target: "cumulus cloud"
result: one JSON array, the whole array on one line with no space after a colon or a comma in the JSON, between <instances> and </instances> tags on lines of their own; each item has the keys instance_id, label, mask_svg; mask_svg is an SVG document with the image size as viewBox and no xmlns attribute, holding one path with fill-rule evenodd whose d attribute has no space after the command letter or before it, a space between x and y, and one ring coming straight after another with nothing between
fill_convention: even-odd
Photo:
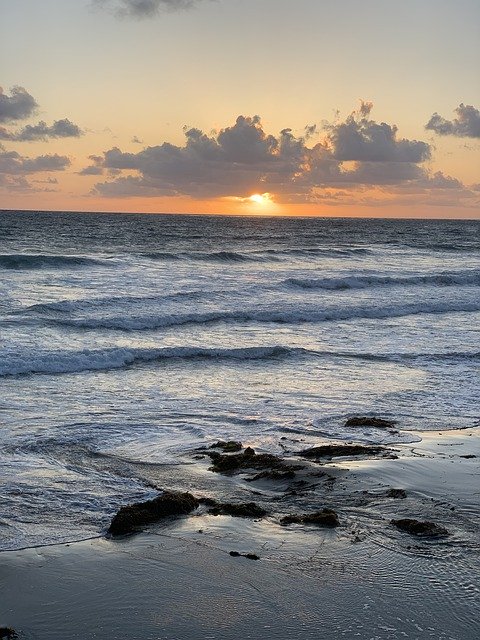
<instances>
[{"instance_id":1,"label":"cumulus cloud","mask_svg":"<svg viewBox=\"0 0 480 640\"><path fill-rule=\"evenodd\" d=\"M2 87L0 87L0 122L8 122L22 120L30 117L38 106L34 98L21 86L13 86L10 91L10 96L5 93Z\"/></svg>"},{"instance_id":2,"label":"cumulus cloud","mask_svg":"<svg viewBox=\"0 0 480 640\"><path fill-rule=\"evenodd\" d=\"M401 139L397 138L397 126L383 123L378 123L369 119L373 104L368 102L362 102L359 110L352 113L344 122L333 125L327 125L330 140L335 158L341 161L392 162L418 163L429 159L431 154L430 146L426 143L421 141Z\"/></svg>"},{"instance_id":3,"label":"cumulus cloud","mask_svg":"<svg viewBox=\"0 0 480 640\"><path fill-rule=\"evenodd\" d=\"M464 105L462 102L455 110L456 116L453 120L448 120L436 113L433 114L425 127L427 130L431 130L439 135L444 136L466 137L473 138L480 138L480 111L471 105Z\"/></svg>"},{"instance_id":4,"label":"cumulus cloud","mask_svg":"<svg viewBox=\"0 0 480 640\"><path fill-rule=\"evenodd\" d=\"M119 16L127 16L139 18L146 18L154 16L158 14L162 11L179 11L189 9L205 0L94 0L94 4L101 7L110 8Z\"/></svg>"},{"instance_id":5,"label":"cumulus cloud","mask_svg":"<svg viewBox=\"0 0 480 640\"><path fill-rule=\"evenodd\" d=\"M305 128L302 135L297 135L288 127L275 136L266 132L259 116L238 116L234 124L209 134L195 128L184 128L185 141L180 147L166 142L144 148L137 152L125 152L116 146L106 151L100 156L91 156L92 165L81 172L87 175L95 175L103 171L109 174L109 180L95 184L93 193L107 197L185 196L198 199L225 197L244 199L255 193L270 193L277 202L294 202L347 201L346 193L356 196L371 189L397 191L401 189L455 194L465 188L459 181L439 173L431 175L422 164L432 156L430 146L424 142L399 137L396 126L374 121L371 117L372 104L363 102L359 109L344 119L324 125L324 137L314 144L310 137L318 132L313 125Z\"/></svg>"},{"instance_id":6,"label":"cumulus cloud","mask_svg":"<svg viewBox=\"0 0 480 640\"><path fill-rule=\"evenodd\" d=\"M43 120L34 125L27 125L22 129L16 132L11 132L0 126L0 139L12 141L46 141L50 139L73 137L79 137L84 134L79 127L68 119L63 119L54 121L53 125L48 126Z\"/></svg>"},{"instance_id":7,"label":"cumulus cloud","mask_svg":"<svg viewBox=\"0 0 480 640\"><path fill-rule=\"evenodd\" d=\"M14 176L18 176L42 172L62 171L70 165L69 157L52 154L43 155L32 158L25 157L14 151L8 151L0 145L0 174Z\"/></svg>"}]
</instances>

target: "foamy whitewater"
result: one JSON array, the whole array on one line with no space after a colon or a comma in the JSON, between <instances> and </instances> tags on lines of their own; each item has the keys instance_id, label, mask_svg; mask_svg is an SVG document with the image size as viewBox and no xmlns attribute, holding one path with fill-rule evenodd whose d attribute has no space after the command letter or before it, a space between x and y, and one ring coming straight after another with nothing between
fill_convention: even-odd
<instances>
[{"instance_id":1,"label":"foamy whitewater","mask_svg":"<svg viewBox=\"0 0 480 640\"><path fill-rule=\"evenodd\" d=\"M3 212L0 216L0 462L1 468L0 549L9 549L100 535L119 505L150 495L130 463L189 465L188 451L217 439L236 439L266 451L279 452L279 437L296 435L308 443L325 439L373 443L418 442L420 431L465 428L479 425L480 299L480 221L402 221L242 218L217 217ZM341 426L350 415L376 415L398 421L398 434L371 429L348 431Z\"/></svg>"}]
</instances>

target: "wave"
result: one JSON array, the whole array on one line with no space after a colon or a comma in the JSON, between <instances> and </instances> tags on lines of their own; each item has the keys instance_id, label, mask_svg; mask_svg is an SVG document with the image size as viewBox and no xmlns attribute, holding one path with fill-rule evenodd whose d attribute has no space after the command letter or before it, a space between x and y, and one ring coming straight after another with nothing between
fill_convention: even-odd
<instances>
[{"instance_id":1,"label":"wave","mask_svg":"<svg viewBox=\"0 0 480 640\"><path fill-rule=\"evenodd\" d=\"M71 352L49 352L35 356L7 356L2 359L0 366L0 377L30 374L52 374L73 373L88 371L118 369L137 364L172 359L211 359L260 360L285 357L306 353L304 349L296 349L280 346L268 347L224 348L182 347L148 348L126 348L118 347L99 350L87 350Z\"/></svg>"},{"instance_id":2,"label":"wave","mask_svg":"<svg viewBox=\"0 0 480 640\"><path fill-rule=\"evenodd\" d=\"M94 298L63 300L52 302L38 303L17 309L13 314L22 314L26 312L32 312L44 314L55 313L73 313L77 311L88 310L105 307L118 304L122 305L129 304L156 303L189 300L197 300L207 298L212 295L224 292L222 291L196 290L189 291L181 291L168 294L153 296L110 296Z\"/></svg>"},{"instance_id":3,"label":"wave","mask_svg":"<svg viewBox=\"0 0 480 640\"><path fill-rule=\"evenodd\" d=\"M298 256L303 257L322 256L331 257L345 257L370 254L371 250L364 248L339 248L317 247L305 247L301 248L269 249L261 250L257 250L249 252L224 251L202 252L156 252L142 253L141 255L152 260L186 260L229 263L277 261L281 260L284 257Z\"/></svg>"},{"instance_id":4,"label":"wave","mask_svg":"<svg viewBox=\"0 0 480 640\"><path fill-rule=\"evenodd\" d=\"M6 254L0 255L0 269L12 269L16 270L39 269L51 269L69 267L78 267L96 265L106 265L108 262L84 256L70 255L31 254L26 254L20 253L18 254Z\"/></svg>"},{"instance_id":5,"label":"wave","mask_svg":"<svg viewBox=\"0 0 480 640\"><path fill-rule=\"evenodd\" d=\"M411 303L395 306L380 307L370 306L336 307L329 309L291 309L277 310L267 309L236 311L238 310L221 310L208 312L146 316L87 318L47 318L44 322L84 329L105 329L127 331L153 330L191 324L205 324L217 322L238 323L248 323L252 322L263 323L289 324L293 325L334 321L343 321L397 318L413 315L436 315L452 313L467 313L480 311L480 300L476 302L456 302Z\"/></svg>"},{"instance_id":6,"label":"wave","mask_svg":"<svg viewBox=\"0 0 480 640\"><path fill-rule=\"evenodd\" d=\"M464 360L480 360L480 352L412 353L390 353L380 354L356 352L319 351L296 347L275 345L238 348L174 347L152 348L135 348L117 347L93 350L48 352L39 355L17 356L3 356L0 366L0 377L33 374L60 374L125 368L137 364L173 359L184 360L202 359L207 360L234 360L239 361L281 359L302 356L321 358L348 359L377 362L407 363L416 361L445 362Z\"/></svg>"},{"instance_id":7,"label":"wave","mask_svg":"<svg viewBox=\"0 0 480 640\"><path fill-rule=\"evenodd\" d=\"M292 287L309 290L314 289L337 290L362 289L373 287L390 286L399 286L403 285L412 286L418 285L459 286L480 285L480 272L472 270L461 272L444 272L436 274L400 277L368 275L370 276L350 276L339 278L290 278L285 280L280 284Z\"/></svg>"},{"instance_id":8,"label":"wave","mask_svg":"<svg viewBox=\"0 0 480 640\"><path fill-rule=\"evenodd\" d=\"M187 260L213 262L223 262L227 263L234 262L248 262L265 261L261 257L250 254L240 253L232 251L218 251L216 252L180 252L176 253L168 252L153 252L140 254L144 257L154 260Z\"/></svg>"}]
</instances>

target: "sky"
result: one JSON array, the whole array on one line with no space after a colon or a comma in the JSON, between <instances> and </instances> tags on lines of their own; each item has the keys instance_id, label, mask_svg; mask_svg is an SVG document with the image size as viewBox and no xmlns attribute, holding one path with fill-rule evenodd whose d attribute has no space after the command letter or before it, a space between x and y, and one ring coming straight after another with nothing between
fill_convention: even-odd
<instances>
[{"instance_id":1,"label":"sky","mask_svg":"<svg viewBox=\"0 0 480 640\"><path fill-rule=\"evenodd\" d=\"M471 0L0 0L0 209L185 213L446 218L480 219L480 2Z\"/></svg>"}]
</instances>

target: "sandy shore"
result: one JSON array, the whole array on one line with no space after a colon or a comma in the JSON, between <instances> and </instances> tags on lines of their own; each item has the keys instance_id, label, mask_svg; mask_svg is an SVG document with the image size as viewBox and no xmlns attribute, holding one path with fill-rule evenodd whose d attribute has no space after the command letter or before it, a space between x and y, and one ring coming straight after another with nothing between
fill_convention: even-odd
<instances>
[{"instance_id":1,"label":"sandy shore","mask_svg":"<svg viewBox=\"0 0 480 640\"><path fill-rule=\"evenodd\" d=\"M327 463L339 477L329 496L329 503L337 502L342 525L333 531L300 525L282 528L274 517L258 521L201 514L153 527L144 533L118 541L100 539L0 554L0 624L14 627L24 639L177 640L311 639L326 638L395 639L405 638L463 640L477 639L480 614L479 506L480 478L480 439L476 430L425 435L419 445L404 447L399 458ZM451 535L444 539L419 539L396 530L389 524L391 517L409 515L434 520L447 527ZM408 492L405 500L384 500L386 487L402 487ZM230 551L256 553L260 560L229 556Z\"/></svg>"}]
</instances>

